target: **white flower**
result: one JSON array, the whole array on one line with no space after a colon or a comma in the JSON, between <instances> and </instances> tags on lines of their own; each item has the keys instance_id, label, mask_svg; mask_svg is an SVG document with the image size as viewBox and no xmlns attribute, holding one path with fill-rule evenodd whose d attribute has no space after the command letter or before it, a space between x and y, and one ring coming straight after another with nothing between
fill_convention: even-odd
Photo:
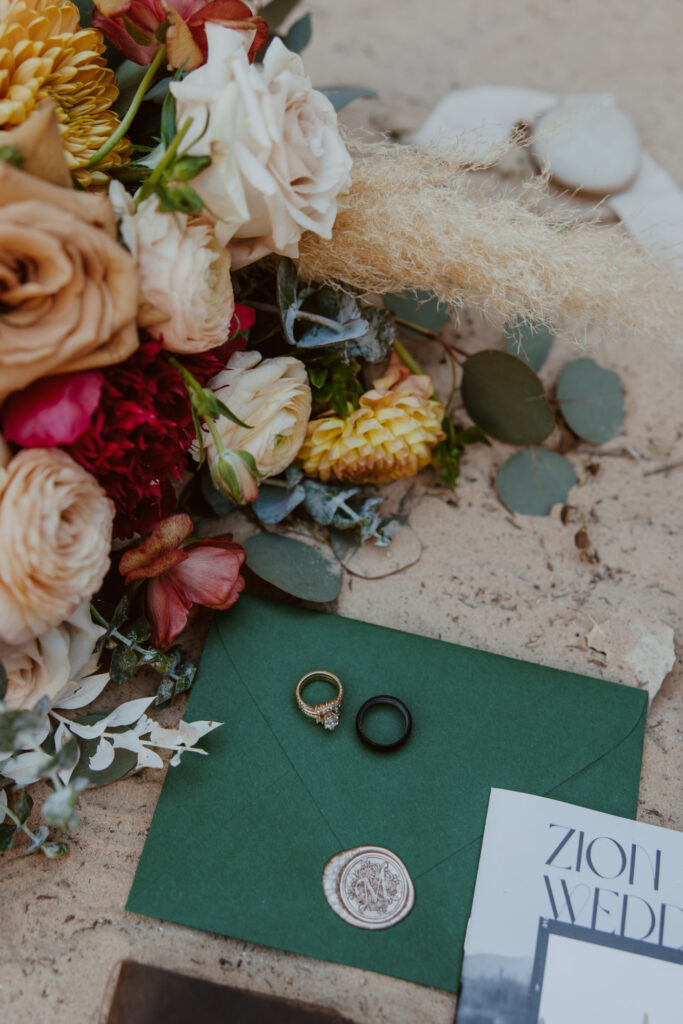
<instances>
[{"instance_id":1,"label":"white flower","mask_svg":"<svg viewBox=\"0 0 683 1024\"><path fill-rule=\"evenodd\" d=\"M248 430L238 426L225 417L220 417L215 424L225 448L247 452L253 456L259 473L265 477L278 474L292 462L302 444L311 409L311 393L304 364L300 360L287 356L261 360L261 353L251 351L234 353L226 367L209 382L209 387L237 418L250 426ZM212 436L205 430L205 438L210 465L218 454Z\"/></svg>"},{"instance_id":2,"label":"white flower","mask_svg":"<svg viewBox=\"0 0 683 1024\"><path fill-rule=\"evenodd\" d=\"M227 340L234 309L234 300L230 274L230 255L217 242L212 225L206 219L159 211L157 196L149 196L137 209L119 182L111 182L110 198L119 219L122 239L138 263L143 304L159 315L146 320L147 329L152 336L162 341L163 347L173 352L200 352L221 344Z\"/></svg>"},{"instance_id":3,"label":"white flower","mask_svg":"<svg viewBox=\"0 0 683 1024\"><path fill-rule=\"evenodd\" d=\"M49 697L50 707L77 708L89 703L97 697L109 679L109 673L94 674L97 667L97 658L94 652L97 641L106 630L92 622L87 601L83 601L69 619L39 637L17 646L0 643L0 659L7 674L7 692L4 699L7 711L30 710L44 697Z\"/></svg>"},{"instance_id":4,"label":"white flower","mask_svg":"<svg viewBox=\"0 0 683 1024\"><path fill-rule=\"evenodd\" d=\"M312 88L299 56L289 51L277 37L272 41L261 64L249 64L246 54L252 35L207 22L208 61L169 88L177 100L178 125L182 125L188 116L193 118L192 137L196 139L209 117L207 132L191 147L194 154L210 154L213 163L191 182L217 220L216 233L222 244L229 243L234 270L273 252L296 258L300 236L307 230L329 239L336 214L336 196L349 182L351 159L339 135L336 112L326 96Z\"/></svg>"}]
</instances>

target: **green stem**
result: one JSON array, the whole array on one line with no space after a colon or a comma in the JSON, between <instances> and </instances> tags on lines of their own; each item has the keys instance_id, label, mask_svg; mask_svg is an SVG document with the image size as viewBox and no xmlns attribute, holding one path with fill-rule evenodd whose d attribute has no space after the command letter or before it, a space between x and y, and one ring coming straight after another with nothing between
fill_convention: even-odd
<instances>
[{"instance_id":1,"label":"green stem","mask_svg":"<svg viewBox=\"0 0 683 1024\"><path fill-rule=\"evenodd\" d=\"M422 375L423 371L417 362L398 339L395 339L393 345L394 350L399 357L413 374Z\"/></svg>"},{"instance_id":2,"label":"green stem","mask_svg":"<svg viewBox=\"0 0 683 1024\"><path fill-rule=\"evenodd\" d=\"M193 118L189 117L177 133L162 158L143 185L136 201L136 205L151 194L161 179L167 167L173 162L181 142L189 130L193 123Z\"/></svg>"},{"instance_id":3,"label":"green stem","mask_svg":"<svg viewBox=\"0 0 683 1024\"><path fill-rule=\"evenodd\" d=\"M151 83L158 69L166 56L166 45L162 44L140 83L131 103L124 117L119 126L113 134L93 156L87 164L88 169L94 167L109 153L125 134L130 126Z\"/></svg>"}]
</instances>

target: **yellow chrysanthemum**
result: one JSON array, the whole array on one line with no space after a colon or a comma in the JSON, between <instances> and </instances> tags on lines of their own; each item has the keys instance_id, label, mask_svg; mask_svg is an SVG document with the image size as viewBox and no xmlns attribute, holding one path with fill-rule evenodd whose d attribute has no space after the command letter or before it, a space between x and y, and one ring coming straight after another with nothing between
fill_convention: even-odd
<instances>
[{"instance_id":1,"label":"yellow chrysanthemum","mask_svg":"<svg viewBox=\"0 0 683 1024\"><path fill-rule=\"evenodd\" d=\"M77 7L68 0L0 0L0 128L11 128L25 121L41 99L50 98L55 102L66 158L71 172L83 186L106 184L106 168L125 162L132 151L127 139L121 140L93 171L86 170L88 161L119 125L118 118L110 108L118 95L114 73L108 68L102 55L105 45L101 33L94 28L80 29Z\"/></svg>"},{"instance_id":2,"label":"yellow chrysanthemum","mask_svg":"<svg viewBox=\"0 0 683 1024\"><path fill-rule=\"evenodd\" d=\"M400 381L397 372L391 372L384 378L374 382L374 388L361 396L359 408L345 419L335 415L328 415L309 422L306 436L297 460L308 476L318 477L324 482L332 480L359 483L383 483L414 475L431 462L431 449L445 436L440 426L445 410L441 403L432 399L432 383L430 377L411 375Z\"/></svg>"}]
</instances>

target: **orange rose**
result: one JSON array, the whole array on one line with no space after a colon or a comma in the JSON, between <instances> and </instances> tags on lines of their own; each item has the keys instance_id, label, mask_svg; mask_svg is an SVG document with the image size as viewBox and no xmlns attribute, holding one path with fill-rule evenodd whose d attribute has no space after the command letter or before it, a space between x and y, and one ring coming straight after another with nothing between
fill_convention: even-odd
<instances>
[{"instance_id":1,"label":"orange rose","mask_svg":"<svg viewBox=\"0 0 683 1024\"><path fill-rule=\"evenodd\" d=\"M106 365L124 360L137 348L138 274L134 259L117 241L113 214L109 201L101 197L56 186L0 161L0 400L38 378L58 373Z\"/></svg>"}]
</instances>

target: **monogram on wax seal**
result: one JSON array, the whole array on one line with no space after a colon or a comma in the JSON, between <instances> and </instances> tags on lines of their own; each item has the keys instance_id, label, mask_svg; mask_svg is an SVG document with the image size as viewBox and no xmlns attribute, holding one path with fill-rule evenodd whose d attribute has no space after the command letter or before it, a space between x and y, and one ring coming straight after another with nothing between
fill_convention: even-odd
<instances>
[{"instance_id":1,"label":"monogram on wax seal","mask_svg":"<svg viewBox=\"0 0 683 1024\"><path fill-rule=\"evenodd\" d=\"M322 885L328 903L338 916L355 927L374 930L389 928L404 919L412 910L415 900L415 888L406 867L397 855L385 848L374 846L362 846L340 852L330 859L323 870Z\"/></svg>"}]
</instances>

